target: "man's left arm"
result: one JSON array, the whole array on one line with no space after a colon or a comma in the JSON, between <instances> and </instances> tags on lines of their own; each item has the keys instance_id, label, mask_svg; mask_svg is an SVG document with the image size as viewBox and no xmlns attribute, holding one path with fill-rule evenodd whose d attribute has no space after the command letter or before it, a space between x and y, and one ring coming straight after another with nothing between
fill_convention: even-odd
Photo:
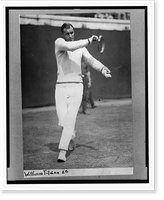
<instances>
[{"instance_id":1,"label":"man's left arm","mask_svg":"<svg viewBox=\"0 0 164 200\"><path fill-rule=\"evenodd\" d=\"M104 65L99 61L92 56L85 47L85 51L83 53L83 58L88 65L89 65L96 70L102 73L106 78L111 77L111 71Z\"/></svg>"}]
</instances>

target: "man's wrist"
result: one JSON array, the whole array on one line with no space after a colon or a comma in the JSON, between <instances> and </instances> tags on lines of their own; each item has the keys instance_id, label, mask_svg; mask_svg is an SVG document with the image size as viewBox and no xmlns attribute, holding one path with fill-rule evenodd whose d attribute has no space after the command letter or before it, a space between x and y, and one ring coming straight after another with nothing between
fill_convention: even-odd
<instances>
[{"instance_id":1,"label":"man's wrist","mask_svg":"<svg viewBox=\"0 0 164 200\"><path fill-rule=\"evenodd\" d=\"M104 68L103 66L101 69L101 74Z\"/></svg>"},{"instance_id":2,"label":"man's wrist","mask_svg":"<svg viewBox=\"0 0 164 200\"><path fill-rule=\"evenodd\" d=\"M88 45L92 44L91 43L88 37Z\"/></svg>"}]
</instances>

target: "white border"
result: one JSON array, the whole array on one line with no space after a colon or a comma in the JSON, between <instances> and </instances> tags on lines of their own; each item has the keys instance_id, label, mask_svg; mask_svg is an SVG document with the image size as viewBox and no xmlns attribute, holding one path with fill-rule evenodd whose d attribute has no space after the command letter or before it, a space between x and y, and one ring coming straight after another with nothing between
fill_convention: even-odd
<instances>
[{"instance_id":1,"label":"white border","mask_svg":"<svg viewBox=\"0 0 164 200\"><path fill-rule=\"evenodd\" d=\"M93 169L95 168L89 169L55 169L37 170L24 170L24 178L27 178L25 179L40 177L38 178L49 177L67 177L72 176L70 177L76 176L78 177L80 173L80 176L93 176L102 175L100 176L109 175L133 175L133 168L129 168L131 167L127 168L99 168Z\"/></svg>"},{"instance_id":2,"label":"white border","mask_svg":"<svg viewBox=\"0 0 164 200\"><path fill-rule=\"evenodd\" d=\"M1 175L1 190L60 190L73 190L77 191L84 190L86 191L91 190L97 191L98 190L104 191L115 190L154 190L154 22L154 1L132 1L134 2L128 1L101 1L99 2L94 2L94 5L95 6L109 5L110 6L148 6L148 27L149 41L148 39L149 48L148 55L149 69L148 73L149 77L149 155L150 183L148 184L98 184L72 184L70 185L66 184L62 184L51 185L42 185L38 184L34 185L6 185L6 179L7 174L6 171L6 139L5 135L6 134L1 134L1 155L2 161L1 168L2 166ZM51 2L53 1L40 2L38 1L33 1L29 2L25 1L22 3L19 1L4 1L0 2L1 24L1 30L5 30L5 6L37 6L39 2L39 6L53 6L57 5L60 6L62 1ZM0 31L1 37L1 50L2 54L1 55L1 64L4 68L0 68L3 76L1 80L1 84L3 87L2 94L3 92L3 99L1 104L3 112L2 121L1 119L3 129L3 133L5 133L6 129L6 117L5 110L6 106L5 79L6 75L5 73L5 31ZM69 1L69 3L66 1L62 3L66 6L75 6L75 5L79 6L83 5L84 1L83 2L79 1ZM92 6L93 2L89 1L85 2L85 6Z\"/></svg>"}]
</instances>

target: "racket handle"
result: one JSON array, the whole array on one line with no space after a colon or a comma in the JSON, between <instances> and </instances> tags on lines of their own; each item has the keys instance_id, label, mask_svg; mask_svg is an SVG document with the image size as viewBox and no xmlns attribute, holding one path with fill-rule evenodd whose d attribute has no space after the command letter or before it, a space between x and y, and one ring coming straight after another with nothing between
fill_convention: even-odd
<instances>
[{"instance_id":1,"label":"racket handle","mask_svg":"<svg viewBox=\"0 0 164 200\"><path fill-rule=\"evenodd\" d=\"M88 39L88 43L91 44L93 43L91 42L98 41L98 36L94 35L93 35L89 38Z\"/></svg>"}]
</instances>

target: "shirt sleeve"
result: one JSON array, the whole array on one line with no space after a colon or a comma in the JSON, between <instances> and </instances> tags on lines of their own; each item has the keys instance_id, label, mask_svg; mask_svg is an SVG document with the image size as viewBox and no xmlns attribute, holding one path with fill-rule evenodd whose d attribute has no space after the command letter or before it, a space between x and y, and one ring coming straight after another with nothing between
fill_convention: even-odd
<instances>
[{"instance_id":1,"label":"shirt sleeve","mask_svg":"<svg viewBox=\"0 0 164 200\"><path fill-rule=\"evenodd\" d=\"M82 48L88 45L88 39L83 39L76 41L66 41L62 38L58 38L55 42L55 47L57 51L73 51L77 49Z\"/></svg>"},{"instance_id":2,"label":"shirt sleeve","mask_svg":"<svg viewBox=\"0 0 164 200\"><path fill-rule=\"evenodd\" d=\"M90 54L86 48L84 48L83 54L83 58L86 63L93 68L98 71L101 71L104 67L104 66L101 62L96 59Z\"/></svg>"}]
</instances>

